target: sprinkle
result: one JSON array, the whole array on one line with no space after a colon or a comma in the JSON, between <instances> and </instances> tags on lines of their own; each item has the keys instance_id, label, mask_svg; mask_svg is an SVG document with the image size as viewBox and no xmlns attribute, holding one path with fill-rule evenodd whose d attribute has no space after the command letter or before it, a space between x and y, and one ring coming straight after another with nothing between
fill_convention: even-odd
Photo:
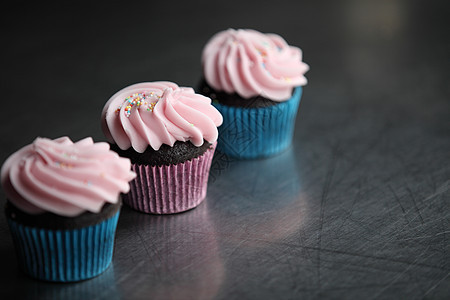
<instances>
[{"instance_id":1,"label":"sprinkle","mask_svg":"<svg viewBox=\"0 0 450 300\"><path fill-rule=\"evenodd\" d=\"M195 125L192 123L190 123L190 126L194 127Z\"/></svg>"},{"instance_id":2,"label":"sprinkle","mask_svg":"<svg viewBox=\"0 0 450 300\"><path fill-rule=\"evenodd\" d=\"M148 104L148 106L147 110L153 112L155 106L157 102L150 102L152 103Z\"/></svg>"},{"instance_id":3,"label":"sprinkle","mask_svg":"<svg viewBox=\"0 0 450 300\"><path fill-rule=\"evenodd\" d=\"M258 48L256 49L260 55L264 58L267 56L267 52L264 50Z\"/></svg>"},{"instance_id":4,"label":"sprinkle","mask_svg":"<svg viewBox=\"0 0 450 300\"><path fill-rule=\"evenodd\" d=\"M62 162L57 161L56 160L55 165L58 167L62 169L69 169L73 168L73 165Z\"/></svg>"},{"instance_id":5,"label":"sprinkle","mask_svg":"<svg viewBox=\"0 0 450 300\"><path fill-rule=\"evenodd\" d=\"M146 106L148 108L145 110L152 112L157 102L161 97L153 92L149 92L151 93L147 94L144 92L140 93L135 93L125 98L125 103L129 103L125 106L124 110L125 116L128 117L131 115L132 108L135 107L138 109L142 106ZM157 101L154 101L149 103L145 100L152 98ZM122 105L116 109L116 113L120 112ZM154 99L155 97L158 99Z\"/></svg>"}]
</instances>

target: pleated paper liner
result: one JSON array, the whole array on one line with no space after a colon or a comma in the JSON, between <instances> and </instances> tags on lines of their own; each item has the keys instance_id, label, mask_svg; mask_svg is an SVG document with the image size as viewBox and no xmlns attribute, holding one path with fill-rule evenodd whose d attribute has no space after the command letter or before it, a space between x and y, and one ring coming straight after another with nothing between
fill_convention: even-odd
<instances>
[{"instance_id":1,"label":"pleated paper liner","mask_svg":"<svg viewBox=\"0 0 450 300\"><path fill-rule=\"evenodd\" d=\"M13 239L21 269L27 274L35 278L47 281L60 282L71 282L84 280L97 276L106 270L110 264L112 259L115 234L120 210L111 217L95 225L76 229L62 230L32 227L23 225L8 217L8 222Z\"/></svg>"},{"instance_id":2,"label":"pleated paper liner","mask_svg":"<svg viewBox=\"0 0 450 300\"><path fill-rule=\"evenodd\" d=\"M271 156L281 152L291 145L293 136L296 116L302 93L302 87L297 87L289 100L269 107L256 108L234 107L221 104L213 101L213 105L220 111L223 116L223 123L219 128L219 138L217 150L231 157L242 159L250 159Z\"/></svg>"},{"instance_id":3,"label":"pleated paper liner","mask_svg":"<svg viewBox=\"0 0 450 300\"><path fill-rule=\"evenodd\" d=\"M134 209L145 213L160 214L169 214L182 212L193 208L200 204L206 196L209 173L213 156L215 151L216 143L214 143L204 154L199 157L174 165L152 166L146 165L132 164L132 170L138 175L130 184L130 192L122 197L124 202Z\"/></svg>"}]
</instances>

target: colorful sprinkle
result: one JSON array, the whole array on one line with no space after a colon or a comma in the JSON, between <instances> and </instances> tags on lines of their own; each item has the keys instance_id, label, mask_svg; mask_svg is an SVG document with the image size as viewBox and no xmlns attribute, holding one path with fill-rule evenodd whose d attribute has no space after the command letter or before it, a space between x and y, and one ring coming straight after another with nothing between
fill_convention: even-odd
<instances>
[{"instance_id":1,"label":"colorful sprinkle","mask_svg":"<svg viewBox=\"0 0 450 300\"><path fill-rule=\"evenodd\" d=\"M69 169L73 168L73 165L62 162L60 162L56 161L55 164L58 167L62 169Z\"/></svg>"},{"instance_id":2,"label":"colorful sprinkle","mask_svg":"<svg viewBox=\"0 0 450 300\"><path fill-rule=\"evenodd\" d=\"M125 98L125 103L127 104L124 109L125 116L128 117L131 115L132 108L135 107L138 109L142 106L143 106L147 107L147 111L153 112L155 106L157 102L161 97L153 92L148 93L147 95L144 91L143 93L135 93ZM122 108L122 104L116 109L116 113L120 112ZM146 101L149 100L151 99L154 101Z\"/></svg>"},{"instance_id":3,"label":"colorful sprinkle","mask_svg":"<svg viewBox=\"0 0 450 300\"><path fill-rule=\"evenodd\" d=\"M265 50L258 48L256 49L260 55L264 58L268 57L267 56L267 52Z\"/></svg>"},{"instance_id":4,"label":"colorful sprinkle","mask_svg":"<svg viewBox=\"0 0 450 300\"><path fill-rule=\"evenodd\" d=\"M155 106L157 102L152 102L148 104L148 106L147 110L153 112Z\"/></svg>"}]
</instances>

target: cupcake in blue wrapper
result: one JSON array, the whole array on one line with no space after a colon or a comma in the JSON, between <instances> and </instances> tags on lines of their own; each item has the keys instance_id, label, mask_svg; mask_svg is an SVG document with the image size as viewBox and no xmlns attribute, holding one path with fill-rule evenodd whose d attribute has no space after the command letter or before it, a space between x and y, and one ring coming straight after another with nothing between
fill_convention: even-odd
<instances>
[{"instance_id":1,"label":"cupcake in blue wrapper","mask_svg":"<svg viewBox=\"0 0 450 300\"><path fill-rule=\"evenodd\" d=\"M275 34L264 34L253 30L235 29L229 29L215 34L207 43L202 54L203 79L199 87L199 92L213 99L213 105L223 114L223 123L219 130L218 150L232 157L243 159L265 157L277 154L286 149L292 142L295 120L302 93L302 88L307 82L304 74L309 70L309 66L302 62L302 53L299 48L288 45L284 39Z\"/></svg>"},{"instance_id":2,"label":"cupcake in blue wrapper","mask_svg":"<svg viewBox=\"0 0 450 300\"><path fill-rule=\"evenodd\" d=\"M1 183L7 198L5 212L16 251L20 268L28 275L37 279L56 282L70 282L84 280L97 276L107 269L112 259L115 234L121 205L119 194L129 192L129 181L135 177L129 159L119 157L116 153L110 150L108 143L94 143L90 137L74 143L66 137L53 140L38 137L33 143L22 148L10 156L3 165L1 171Z\"/></svg>"}]
</instances>

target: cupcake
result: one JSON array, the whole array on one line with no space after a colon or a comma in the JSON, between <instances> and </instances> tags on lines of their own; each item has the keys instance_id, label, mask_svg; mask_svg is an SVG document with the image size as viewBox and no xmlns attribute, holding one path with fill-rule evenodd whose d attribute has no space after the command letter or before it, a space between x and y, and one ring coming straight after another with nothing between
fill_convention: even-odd
<instances>
[{"instance_id":1,"label":"cupcake","mask_svg":"<svg viewBox=\"0 0 450 300\"><path fill-rule=\"evenodd\" d=\"M303 74L309 70L309 66L302 62L302 53L299 48L288 45L283 38L275 34L265 34L252 30L238 29L240 30L229 29L214 35L207 43L203 50L202 57L203 78L198 89L200 93L211 98L214 106L223 114L223 124L219 129L218 150L232 157L246 159L270 156L285 150L292 142L295 120L302 92L302 86L308 82Z\"/></svg>"},{"instance_id":2,"label":"cupcake","mask_svg":"<svg viewBox=\"0 0 450 300\"><path fill-rule=\"evenodd\" d=\"M138 175L130 184L131 188L129 193L123 196L124 203L136 210L146 213L161 214L168 214L181 212L194 208L202 202L206 195L209 172L218 136L217 126L222 124L222 116L211 104L211 99L195 93L193 89L181 87L171 82L160 81L140 83L129 86L119 91L110 98L105 105L102 114L102 128L105 135L111 144L111 148L121 156L129 158L132 164L132 170Z\"/></svg>"},{"instance_id":3,"label":"cupcake","mask_svg":"<svg viewBox=\"0 0 450 300\"><path fill-rule=\"evenodd\" d=\"M22 148L10 156L3 165L1 171L1 183L7 198L5 212L16 250L20 268L31 277L43 280L57 282L70 282L88 279L98 275L107 269L112 260L115 232L121 205L119 194L129 192L129 181L136 176L130 169L130 160L120 157L109 149L108 143L94 143L90 137L74 143L67 137L57 139L37 138L33 143Z\"/></svg>"}]
</instances>

